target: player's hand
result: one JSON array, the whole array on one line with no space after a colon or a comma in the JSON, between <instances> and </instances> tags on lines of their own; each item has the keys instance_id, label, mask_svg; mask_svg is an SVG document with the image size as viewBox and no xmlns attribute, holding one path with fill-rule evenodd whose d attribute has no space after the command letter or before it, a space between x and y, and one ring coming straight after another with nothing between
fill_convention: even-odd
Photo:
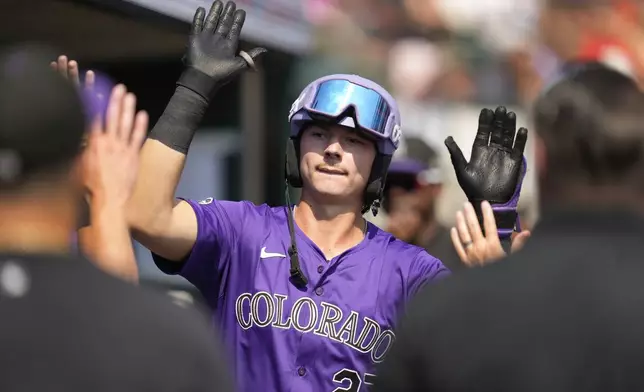
<instances>
[{"instance_id":1,"label":"player's hand","mask_svg":"<svg viewBox=\"0 0 644 392\"><path fill-rule=\"evenodd\" d=\"M471 202L479 202L486 200L493 204L503 204L511 200L517 187L521 185L521 174L523 163L523 156L527 140L528 132L526 128L521 128L516 132L516 116L514 112L507 112L505 107L497 107L495 112L486 108L480 112L479 123L469 163L465 158L461 150L452 137L448 137L445 142L450 154L451 159L459 184Z\"/></svg>"},{"instance_id":2,"label":"player's hand","mask_svg":"<svg viewBox=\"0 0 644 392\"><path fill-rule=\"evenodd\" d=\"M503 238L509 237L512 233L517 222L518 215L516 211L522 184L526 169L526 162L523 156L527 140L528 132L526 128L521 128L516 132L516 113L506 111L505 107L500 106L493 112L488 108L481 110L478 127L469 163L465 158L461 150L451 136L444 141L448 149L458 182L469 200L478 208L483 200L487 200L493 205L499 229L497 234Z\"/></svg>"},{"instance_id":3,"label":"player's hand","mask_svg":"<svg viewBox=\"0 0 644 392\"><path fill-rule=\"evenodd\" d=\"M148 114L143 111L136 112L136 98L134 94L128 93L123 85L118 85L112 89L104 122L98 119L93 122L90 132L87 146L83 154L83 179L91 200L125 206L133 191L137 176L139 161L139 151L146 136L148 124Z\"/></svg>"},{"instance_id":4,"label":"player's hand","mask_svg":"<svg viewBox=\"0 0 644 392\"><path fill-rule=\"evenodd\" d=\"M507 256L496 233L497 229L493 211L491 205L485 201L481 203L481 208L485 232L494 234L484 235L482 231L473 206L468 202L466 203L463 211L458 211L456 217L456 227L453 227L450 232L452 242L459 256L463 263L470 267L483 265ZM525 230L513 236L511 250L512 254L521 249L531 234L530 232Z\"/></svg>"},{"instance_id":5,"label":"player's hand","mask_svg":"<svg viewBox=\"0 0 644 392\"><path fill-rule=\"evenodd\" d=\"M199 7L194 16L192 24L187 53L184 59L187 66L192 67L207 75L215 81L214 89L218 88L229 82L242 71L249 69L249 63L238 54L239 38L246 16L245 10L236 9L236 4L230 0L225 6L218 0L213 2L207 17L204 8ZM263 48L254 48L247 53L254 61L267 50Z\"/></svg>"}]
</instances>

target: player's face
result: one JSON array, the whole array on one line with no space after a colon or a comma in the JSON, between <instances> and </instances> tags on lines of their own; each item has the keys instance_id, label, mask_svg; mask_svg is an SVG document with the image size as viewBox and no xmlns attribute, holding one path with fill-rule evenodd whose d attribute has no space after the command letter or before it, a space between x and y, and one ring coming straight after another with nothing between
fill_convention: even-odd
<instances>
[{"instance_id":1,"label":"player's face","mask_svg":"<svg viewBox=\"0 0 644 392\"><path fill-rule=\"evenodd\" d=\"M307 128L301 136L300 147L301 162L300 169L306 191L313 191L320 195L355 199L361 202L376 154L375 144L370 140L353 129L338 125L320 126L314 125Z\"/></svg>"}]
</instances>

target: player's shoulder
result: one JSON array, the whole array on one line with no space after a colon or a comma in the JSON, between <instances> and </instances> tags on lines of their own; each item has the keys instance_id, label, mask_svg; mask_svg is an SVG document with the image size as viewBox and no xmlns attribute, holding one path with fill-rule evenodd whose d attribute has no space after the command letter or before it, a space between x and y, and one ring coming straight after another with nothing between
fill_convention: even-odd
<instances>
[{"instance_id":1,"label":"player's shoulder","mask_svg":"<svg viewBox=\"0 0 644 392\"><path fill-rule=\"evenodd\" d=\"M238 201L222 200L211 197L199 200L180 199L191 205L193 208L203 210L203 209L216 211L225 213L231 217L239 218L240 217L246 218L253 217L258 217L265 218L269 216L276 216L280 217L285 215L284 207L272 207L265 203L261 204L257 204L251 201L246 200Z\"/></svg>"},{"instance_id":2,"label":"player's shoulder","mask_svg":"<svg viewBox=\"0 0 644 392\"><path fill-rule=\"evenodd\" d=\"M256 204L251 201L245 200L238 201L226 200L220 200L212 197L208 197L200 200L184 199L179 199L189 204L195 211L198 218L209 216L226 219L232 223L243 224L251 223L255 220L261 220L263 221L275 219L281 219L285 216L284 207L272 207L267 204Z\"/></svg>"},{"instance_id":3,"label":"player's shoulder","mask_svg":"<svg viewBox=\"0 0 644 392\"><path fill-rule=\"evenodd\" d=\"M398 239L390 233L383 230L375 225L371 224L369 230L373 241L380 244L383 249L383 253L387 259L390 259L392 263L422 263L435 264L440 262L437 258L431 255L423 248L403 241Z\"/></svg>"}]
</instances>

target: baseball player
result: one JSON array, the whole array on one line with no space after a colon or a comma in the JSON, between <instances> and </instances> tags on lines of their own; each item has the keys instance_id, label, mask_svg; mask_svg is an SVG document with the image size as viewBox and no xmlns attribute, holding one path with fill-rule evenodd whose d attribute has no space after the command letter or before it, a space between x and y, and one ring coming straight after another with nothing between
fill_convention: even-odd
<instances>
[{"instance_id":1,"label":"baseball player","mask_svg":"<svg viewBox=\"0 0 644 392\"><path fill-rule=\"evenodd\" d=\"M389 163L401 137L400 116L393 98L378 84L355 75L332 75L316 80L305 88L293 104L288 117L290 127L285 172L287 185L303 188L301 200L294 206L272 206L208 199L200 201L173 199L194 131L216 89L251 66L264 49L258 48L238 55L237 41L246 14L232 3L214 2L207 17L200 7L195 15L184 71L173 98L142 148L140 179L132 199L131 220L137 240L153 252L156 263L164 272L179 274L195 284L213 309L213 320L222 332L231 357L238 389L244 391L363 391L375 381L374 367L384 359L395 338L394 328L408 300L426 283L449 274L441 262L418 247L404 243L363 220L362 213L378 207Z\"/></svg>"}]
</instances>

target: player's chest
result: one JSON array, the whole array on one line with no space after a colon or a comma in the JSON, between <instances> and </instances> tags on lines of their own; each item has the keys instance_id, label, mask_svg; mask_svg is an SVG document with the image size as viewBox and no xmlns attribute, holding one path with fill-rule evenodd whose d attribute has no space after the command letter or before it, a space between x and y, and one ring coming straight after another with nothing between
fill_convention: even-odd
<instances>
[{"instance_id":1,"label":"player's chest","mask_svg":"<svg viewBox=\"0 0 644 392\"><path fill-rule=\"evenodd\" d=\"M239 280L233 289L236 294L234 307L236 320L240 328L264 339L285 340L279 344L307 343L311 349L328 345L338 345L351 352L371 355L374 349L380 348L383 354L393 341L393 322L398 319L399 302L395 295L384 295L382 261L376 252L349 253L328 261L318 250L299 243L300 265L308 281L305 288L296 287L289 278L291 265L288 253L289 242L266 240L254 246L246 246L244 250L249 261L243 279ZM380 354L376 352L373 359L378 363Z\"/></svg>"}]
</instances>

